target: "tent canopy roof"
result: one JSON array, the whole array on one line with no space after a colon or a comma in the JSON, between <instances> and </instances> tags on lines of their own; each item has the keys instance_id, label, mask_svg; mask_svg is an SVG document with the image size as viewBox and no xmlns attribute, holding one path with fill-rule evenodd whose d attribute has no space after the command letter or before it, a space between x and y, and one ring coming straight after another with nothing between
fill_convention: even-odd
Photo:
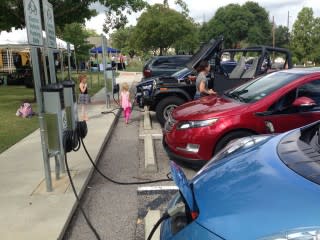
<instances>
[{"instance_id":1,"label":"tent canopy roof","mask_svg":"<svg viewBox=\"0 0 320 240\"><path fill-rule=\"evenodd\" d=\"M12 31L11 32L1 31L0 34L0 48L3 47L17 48L21 47L24 48L29 47L26 29L12 29ZM57 48L60 49L67 49L67 42L61 39L57 38L56 37ZM70 45L71 50L74 50L74 46L75 45L71 44ZM43 37L45 41L45 39L46 35L44 31L43 32Z\"/></svg>"},{"instance_id":2,"label":"tent canopy roof","mask_svg":"<svg viewBox=\"0 0 320 240\"><path fill-rule=\"evenodd\" d=\"M100 47L92 48L90 51L90 53L102 53L102 46L98 46ZM108 46L106 50L108 54L109 53L120 53L121 51L117 49L109 47Z\"/></svg>"}]
</instances>

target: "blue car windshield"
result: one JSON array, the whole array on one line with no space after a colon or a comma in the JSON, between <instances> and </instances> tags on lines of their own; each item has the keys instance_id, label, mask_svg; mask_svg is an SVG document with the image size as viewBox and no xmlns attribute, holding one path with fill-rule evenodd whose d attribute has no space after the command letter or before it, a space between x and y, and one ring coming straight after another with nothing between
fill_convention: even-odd
<instances>
[{"instance_id":1,"label":"blue car windshield","mask_svg":"<svg viewBox=\"0 0 320 240\"><path fill-rule=\"evenodd\" d=\"M275 72L256 79L240 86L225 93L226 96L237 100L243 102L248 103L252 103L258 101L271 94L275 91L279 89L298 78L302 76L302 74L283 72Z\"/></svg>"},{"instance_id":2,"label":"blue car windshield","mask_svg":"<svg viewBox=\"0 0 320 240\"><path fill-rule=\"evenodd\" d=\"M185 76L186 75L191 73L193 71L188 68L184 68L172 74L171 76L177 78L177 79Z\"/></svg>"}]
</instances>

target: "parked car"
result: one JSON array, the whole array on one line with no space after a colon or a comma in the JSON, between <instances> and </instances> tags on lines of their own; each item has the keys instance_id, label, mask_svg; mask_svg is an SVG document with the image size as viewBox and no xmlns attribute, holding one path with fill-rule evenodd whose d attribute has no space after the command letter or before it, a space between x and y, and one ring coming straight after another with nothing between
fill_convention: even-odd
<instances>
[{"instance_id":1,"label":"parked car","mask_svg":"<svg viewBox=\"0 0 320 240\"><path fill-rule=\"evenodd\" d=\"M287 239L294 240L312 240L320 238L320 207L319 203L320 195L320 172L319 163L320 157L319 132L320 124L318 122L308 126L278 135L265 135L253 136L237 140L226 147L203 168L197 174L194 178L188 181L177 164L171 163L171 174L180 191L169 203L167 212L172 215L161 224L160 240L183 240L187 239L200 240L226 240L230 239L245 240L257 239L264 240L283 240Z\"/></svg>"},{"instance_id":2,"label":"parked car","mask_svg":"<svg viewBox=\"0 0 320 240\"><path fill-rule=\"evenodd\" d=\"M238 87L231 90L227 91L222 95L204 97L198 100L184 104L176 108L166 123L164 130L163 144L168 153L171 158L195 165L202 165L231 141L235 139L256 134L275 133L281 133L310 123L320 119L320 68L304 68L300 69L292 69L279 71L266 75L243 84Z\"/></svg>"},{"instance_id":3,"label":"parked car","mask_svg":"<svg viewBox=\"0 0 320 240\"><path fill-rule=\"evenodd\" d=\"M143 71L143 77L146 78L158 76L165 76L163 75L169 76L174 73L185 67L185 64L190 60L191 56L192 55L169 55L167 56L155 56L151 58L144 64Z\"/></svg>"},{"instance_id":4,"label":"parked car","mask_svg":"<svg viewBox=\"0 0 320 240\"><path fill-rule=\"evenodd\" d=\"M189 68L190 78L186 74L182 80L172 76L147 79L136 86L137 90L137 101L140 107L148 106L150 111L155 111L158 120L162 127L174 108L188 101L192 100L196 91L195 78L193 78L196 74L195 70L201 60L209 60L211 65L211 72L208 77L209 79L209 88L213 87L215 91L222 93L226 90L252 79L267 72L274 71L285 68L292 68L291 58L291 54L287 49L264 46L259 46L240 49L222 49L223 37L213 39L206 44L193 56L187 64L186 72ZM278 65L272 65L271 60L272 56L283 59ZM148 91L144 90L148 87Z\"/></svg>"}]
</instances>

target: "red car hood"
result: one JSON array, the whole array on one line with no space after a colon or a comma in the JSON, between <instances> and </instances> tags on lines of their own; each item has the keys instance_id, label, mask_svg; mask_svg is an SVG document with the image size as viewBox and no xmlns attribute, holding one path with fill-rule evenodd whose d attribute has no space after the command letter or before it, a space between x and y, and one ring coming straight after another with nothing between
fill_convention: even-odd
<instances>
[{"instance_id":1,"label":"red car hood","mask_svg":"<svg viewBox=\"0 0 320 240\"><path fill-rule=\"evenodd\" d=\"M239 114L244 109L245 104L237 101L233 101L232 99L225 98L218 96L207 96L194 101L189 102L182 105L178 107L173 111L172 115L174 119L179 120L202 120L207 119L211 117L215 117L229 115Z\"/></svg>"}]
</instances>

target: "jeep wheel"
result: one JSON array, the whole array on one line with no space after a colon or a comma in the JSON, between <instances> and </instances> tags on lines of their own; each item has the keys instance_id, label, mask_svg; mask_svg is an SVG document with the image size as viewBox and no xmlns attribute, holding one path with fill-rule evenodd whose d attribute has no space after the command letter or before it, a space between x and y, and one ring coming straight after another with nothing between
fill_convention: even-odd
<instances>
[{"instance_id":1,"label":"jeep wheel","mask_svg":"<svg viewBox=\"0 0 320 240\"><path fill-rule=\"evenodd\" d=\"M166 121L173 110L173 109L182 104L186 101L185 100L181 98L173 96L169 97L167 97L163 99L157 104L156 109L156 115L158 120L162 127L163 125L164 127L165 121Z\"/></svg>"}]
</instances>

